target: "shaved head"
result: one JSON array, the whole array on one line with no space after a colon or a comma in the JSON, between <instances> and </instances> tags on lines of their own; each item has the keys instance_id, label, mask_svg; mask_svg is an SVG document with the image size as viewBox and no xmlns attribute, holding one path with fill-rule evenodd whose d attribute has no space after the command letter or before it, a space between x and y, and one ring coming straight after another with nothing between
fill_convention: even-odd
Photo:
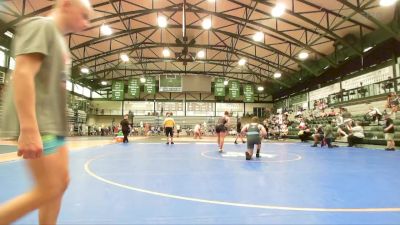
<instances>
[{"instance_id":1,"label":"shaved head","mask_svg":"<svg viewBox=\"0 0 400 225\"><path fill-rule=\"evenodd\" d=\"M70 2L71 3L75 6L82 6L88 9L91 9L92 8L91 4L89 0L57 0L56 3L56 5L57 7L61 5L66 2Z\"/></svg>"},{"instance_id":2,"label":"shaved head","mask_svg":"<svg viewBox=\"0 0 400 225\"><path fill-rule=\"evenodd\" d=\"M89 16L93 10L91 4L89 0L56 0L55 8L50 16L55 19L60 29L64 33L70 33L79 32L85 29L89 26Z\"/></svg>"}]
</instances>

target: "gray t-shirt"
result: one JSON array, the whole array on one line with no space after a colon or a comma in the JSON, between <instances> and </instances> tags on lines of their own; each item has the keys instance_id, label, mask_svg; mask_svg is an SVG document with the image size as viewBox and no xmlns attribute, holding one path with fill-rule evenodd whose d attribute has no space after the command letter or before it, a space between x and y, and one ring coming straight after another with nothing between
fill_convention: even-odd
<instances>
[{"instance_id":1,"label":"gray t-shirt","mask_svg":"<svg viewBox=\"0 0 400 225\"><path fill-rule=\"evenodd\" d=\"M15 38L13 42L12 48L14 56L22 55L32 53L39 53L44 55L43 61L40 69L35 78L36 104L36 113L39 129L41 134L50 134L62 136L66 136L68 132L66 121L66 97L65 82L70 73L71 59L67 44L65 42L63 35L58 29L53 19L46 17L34 17L22 21L17 26ZM14 102L14 97L12 85L9 85L4 96L4 110L0 125L0 136L7 137L15 137L19 136L19 123ZM12 74L10 83L12 83Z\"/></svg>"}]
</instances>

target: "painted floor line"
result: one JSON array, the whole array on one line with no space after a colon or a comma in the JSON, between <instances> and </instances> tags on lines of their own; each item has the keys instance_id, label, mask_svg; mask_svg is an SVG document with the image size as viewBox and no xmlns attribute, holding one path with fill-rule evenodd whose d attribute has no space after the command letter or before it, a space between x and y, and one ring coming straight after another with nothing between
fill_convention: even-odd
<instances>
[{"instance_id":1,"label":"painted floor line","mask_svg":"<svg viewBox=\"0 0 400 225\"><path fill-rule=\"evenodd\" d=\"M84 164L84 168L87 173L98 180L111 185L126 189L143 193L162 197L175 199L196 202L211 204L221 205L250 208L269 209L277 210L294 211L299 211L322 212L400 212L400 208L321 208L299 207L293 207L279 206L269 205L251 204L230 202L224 201L220 201L205 199L175 195L158 192L148 190L131 186L126 185L115 182L102 177L93 172L90 168L90 164L94 161L105 156L111 153L107 153L90 159Z\"/></svg>"}]
</instances>

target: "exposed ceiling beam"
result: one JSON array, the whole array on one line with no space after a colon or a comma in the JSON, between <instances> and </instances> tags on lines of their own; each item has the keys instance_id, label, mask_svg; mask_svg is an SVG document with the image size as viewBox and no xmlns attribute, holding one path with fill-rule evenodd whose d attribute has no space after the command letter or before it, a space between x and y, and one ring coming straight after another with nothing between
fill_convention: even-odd
<instances>
[{"instance_id":1,"label":"exposed ceiling beam","mask_svg":"<svg viewBox=\"0 0 400 225\"><path fill-rule=\"evenodd\" d=\"M342 19L346 20L346 19L350 22L354 24L362 27L372 31L376 29L364 23L359 22L359 21L348 18L346 16L331 10L327 9L316 4L311 1L307 0L295 0L302 3L313 7L316 8L316 11L321 12L325 12L334 16L335 17L339 17Z\"/></svg>"},{"instance_id":2,"label":"exposed ceiling beam","mask_svg":"<svg viewBox=\"0 0 400 225\"><path fill-rule=\"evenodd\" d=\"M39 15L45 13L49 11L54 7L52 6L48 6L41 8L30 13L29 14L21 15L16 19L10 22L5 24L5 26L0 27L0 33L3 33L17 24L21 21L27 18ZM103 6L109 4L109 2L101 2L103 3L95 4L94 3L93 8L95 8ZM109 0L112 2L116 2L120 0L118 0Z\"/></svg>"},{"instance_id":3,"label":"exposed ceiling beam","mask_svg":"<svg viewBox=\"0 0 400 225\"><path fill-rule=\"evenodd\" d=\"M196 8L193 12L203 13L207 13L220 18L231 22L234 24L239 22L246 25L249 28L255 31L261 30L258 28L262 28L269 31L268 35L272 37L283 41L291 44L294 46L300 47L308 50L325 59L330 65L335 67L336 63L326 57L326 55L313 48L312 47L289 35L284 32L265 25L261 22L251 21L253 20L247 20L236 16L223 14L216 12L211 12L200 8ZM253 10L265 14L265 12L256 9L244 4L240 4L242 7ZM297 26L303 30L307 28ZM279 35L277 36L273 34Z\"/></svg>"},{"instance_id":4,"label":"exposed ceiling beam","mask_svg":"<svg viewBox=\"0 0 400 225\"><path fill-rule=\"evenodd\" d=\"M133 46L123 47L118 49L114 49L110 51L90 56L80 59L74 61L74 66L81 66L94 60L97 58L103 58L107 56L115 54L119 54L125 51L143 49L149 48L166 47L182 47L182 45L174 43L140 43ZM271 67L276 68L274 69L279 69L279 67L268 61L262 58L253 55L243 51L231 49L226 49L225 50L226 46L219 46L205 45L195 44L191 46L192 48L207 49L228 53L234 51L236 51L239 56L248 58L258 62L267 64L270 63ZM287 72L295 72L295 70L288 68L282 68Z\"/></svg>"},{"instance_id":5,"label":"exposed ceiling beam","mask_svg":"<svg viewBox=\"0 0 400 225\"><path fill-rule=\"evenodd\" d=\"M169 59L150 58L148 62L147 59L143 61L135 62L131 62L125 66L120 66L121 64L119 63L113 67L101 70L95 71L87 75L81 76L74 80L79 80L88 77L97 76L98 74L107 73L117 70L142 72L144 74L153 69L148 69L144 70L136 68L129 68L128 66L159 62L167 61L168 62L174 62L173 60ZM278 80L271 78L271 76L257 72L256 72L250 68L258 68L257 66L253 65L249 65L249 69L245 69L240 72L236 72L232 71L227 74L233 73L232 74L236 73L245 74L250 73L266 79L271 82L277 83L286 87L288 87L288 85ZM217 73L224 74L223 71L207 71L201 70L183 71L178 69L172 71L175 73L185 74L195 73L199 73L204 74L213 73L213 74ZM206 63L212 65L234 67L231 64L227 65L223 64L221 59L220 62L216 61L199 60L198 63ZM157 71L169 71L167 70L162 70L158 69ZM260 69L265 70L261 68L260 68Z\"/></svg>"},{"instance_id":6,"label":"exposed ceiling beam","mask_svg":"<svg viewBox=\"0 0 400 225\"><path fill-rule=\"evenodd\" d=\"M302 20L315 27L325 32L325 34L321 34L319 35L324 37L328 36L326 34L328 34L336 40L337 40L360 55L362 55L362 51L354 46L350 43L338 35L334 32L321 25L306 17L297 13L295 13L290 10L286 10L286 14L287 13L292 16ZM275 7L275 4L268 2L264 0L253 0L270 7ZM277 20L281 20L284 21L282 18L277 18ZM235 0L230 0L228 1L232 1L236 2ZM296 25L299 26L301 25Z\"/></svg>"},{"instance_id":7,"label":"exposed ceiling beam","mask_svg":"<svg viewBox=\"0 0 400 225\"><path fill-rule=\"evenodd\" d=\"M371 0L362 7L358 7L350 3L349 1L345 0L336 0L343 4L345 5L365 18L370 21L377 25L378 27L387 32L393 37L398 37L399 35L399 33L395 31L385 24L381 22L369 14L369 13L362 9L376 1Z\"/></svg>"}]
</instances>

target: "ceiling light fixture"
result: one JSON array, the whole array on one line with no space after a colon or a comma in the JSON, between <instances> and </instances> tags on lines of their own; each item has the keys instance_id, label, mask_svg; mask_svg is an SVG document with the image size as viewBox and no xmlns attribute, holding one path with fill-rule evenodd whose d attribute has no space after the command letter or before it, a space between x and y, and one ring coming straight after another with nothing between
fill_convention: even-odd
<instances>
[{"instance_id":1,"label":"ceiling light fixture","mask_svg":"<svg viewBox=\"0 0 400 225\"><path fill-rule=\"evenodd\" d=\"M12 38L14 37L14 34L12 32L8 31L7 30L4 34L9 37Z\"/></svg>"},{"instance_id":2,"label":"ceiling light fixture","mask_svg":"<svg viewBox=\"0 0 400 225\"><path fill-rule=\"evenodd\" d=\"M164 57L170 57L170 53L169 49L163 49L162 53Z\"/></svg>"},{"instance_id":3,"label":"ceiling light fixture","mask_svg":"<svg viewBox=\"0 0 400 225\"><path fill-rule=\"evenodd\" d=\"M306 52L301 52L299 55L299 59L304 60L308 58L309 56L310 55Z\"/></svg>"},{"instance_id":4,"label":"ceiling light fixture","mask_svg":"<svg viewBox=\"0 0 400 225\"><path fill-rule=\"evenodd\" d=\"M167 26L168 22L166 17L164 16L159 16L157 20L158 22L158 26L162 28L168 27Z\"/></svg>"},{"instance_id":5,"label":"ceiling light fixture","mask_svg":"<svg viewBox=\"0 0 400 225\"><path fill-rule=\"evenodd\" d=\"M283 15L285 11L286 6L284 4L280 3L279 3L272 9L271 13L273 17L279 17Z\"/></svg>"},{"instance_id":6,"label":"ceiling light fixture","mask_svg":"<svg viewBox=\"0 0 400 225\"><path fill-rule=\"evenodd\" d=\"M201 59L205 58L205 51L204 50L200 50L197 54L197 57Z\"/></svg>"},{"instance_id":7,"label":"ceiling light fixture","mask_svg":"<svg viewBox=\"0 0 400 225\"><path fill-rule=\"evenodd\" d=\"M274 78L279 78L283 75L279 72L275 72L274 74Z\"/></svg>"},{"instance_id":8,"label":"ceiling light fixture","mask_svg":"<svg viewBox=\"0 0 400 225\"><path fill-rule=\"evenodd\" d=\"M367 52L373 48L374 47L368 47L364 49L363 52Z\"/></svg>"},{"instance_id":9,"label":"ceiling light fixture","mask_svg":"<svg viewBox=\"0 0 400 225\"><path fill-rule=\"evenodd\" d=\"M257 42L261 42L264 38L264 33L260 32L256 32L253 36L253 40Z\"/></svg>"},{"instance_id":10,"label":"ceiling light fixture","mask_svg":"<svg viewBox=\"0 0 400 225\"><path fill-rule=\"evenodd\" d=\"M397 0L380 0L379 5L384 7L394 5Z\"/></svg>"},{"instance_id":11,"label":"ceiling light fixture","mask_svg":"<svg viewBox=\"0 0 400 225\"><path fill-rule=\"evenodd\" d=\"M112 34L113 33L112 30L108 25L104 24L100 27L100 31L102 35L104 35L108 36Z\"/></svg>"},{"instance_id":12,"label":"ceiling light fixture","mask_svg":"<svg viewBox=\"0 0 400 225\"><path fill-rule=\"evenodd\" d=\"M129 60L129 59L128 55L124 54L123 53L120 57L123 62L128 62Z\"/></svg>"},{"instance_id":13,"label":"ceiling light fixture","mask_svg":"<svg viewBox=\"0 0 400 225\"><path fill-rule=\"evenodd\" d=\"M246 63L246 59L243 58L239 60L238 63L239 66L244 66Z\"/></svg>"},{"instance_id":14,"label":"ceiling light fixture","mask_svg":"<svg viewBox=\"0 0 400 225\"><path fill-rule=\"evenodd\" d=\"M202 25L203 29L208 30L211 28L212 24L212 23L211 19L207 18L203 20Z\"/></svg>"},{"instance_id":15,"label":"ceiling light fixture","mask_svg":"<svg viewBox=\"0 0 400 225\"><path fill-rule=\"evenodd\" d=\"M90 72L88 68L84 67L85 68L81 68L81 73L85 74L89 74L89 72Z\"/></svg>"}]
</instances>

